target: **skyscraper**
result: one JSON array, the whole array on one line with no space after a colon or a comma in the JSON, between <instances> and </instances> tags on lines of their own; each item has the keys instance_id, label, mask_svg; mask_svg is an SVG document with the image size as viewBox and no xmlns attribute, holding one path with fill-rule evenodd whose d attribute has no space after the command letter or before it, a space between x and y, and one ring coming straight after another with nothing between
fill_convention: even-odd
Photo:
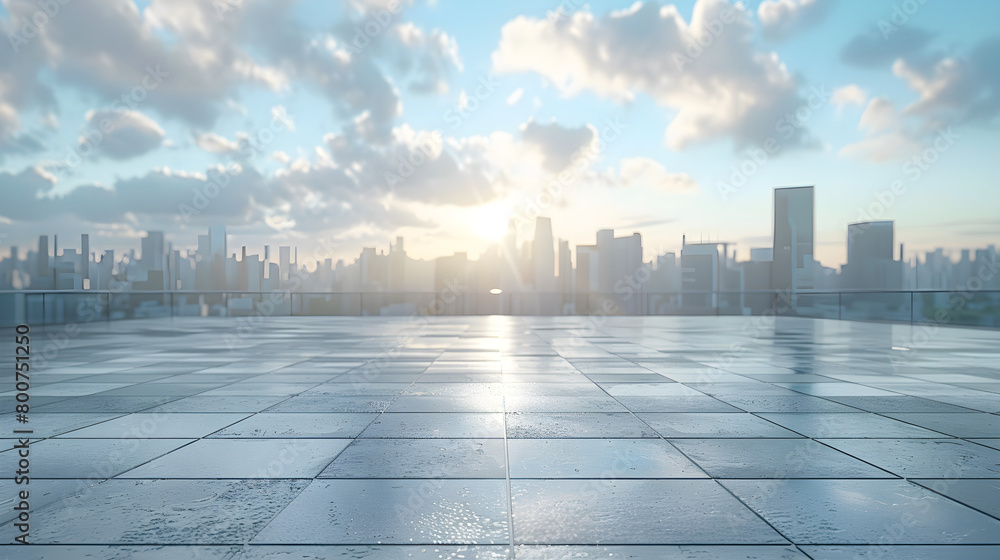
<instances>
[{"instance_id":1,"label":"skyscraper","mask_svg":"<svg viewBox=\"0 0 1000 560\"><path fill-rule=\"evenodd\" d=\"M774 214L771 287L777 290L795 290L812 288L812 263L814 252L814 187L809 186L774 189Z\"/></svg>"},{"instance_id":2,"label":"skyscraper","mask_svg":"<svg viewBox=\"0 0 1000 560\"><path fill-rule=\"evenodd\" d=\"M847 262L843 269L841 286L848 289L899 289L901 285L901 272L900 263L893 260L894 238L894 223L890 221L873 221L848 224L847 253Z\"/></svg>"},{"instance_id":3,"label":"skyscraper","mask_svg":"<svg viewBox=\"0 0 1000 560\"><path fill-rule=\"evenodd\" d=\"M534 237L532 245L532 263L533 283L535 291L541 293L551 293L555 291L555 263L554 242L552 233L551 220L546 217L537 217L536 220Z\"/></svg>"}]
</instances>

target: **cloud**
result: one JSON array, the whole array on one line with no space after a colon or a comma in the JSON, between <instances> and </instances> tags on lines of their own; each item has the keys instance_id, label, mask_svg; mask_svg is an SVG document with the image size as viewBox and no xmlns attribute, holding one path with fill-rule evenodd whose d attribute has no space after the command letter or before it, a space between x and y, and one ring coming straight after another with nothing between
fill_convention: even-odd
<instances>
[{"instance_id":1,"label":"cloud","mask_svg":"<svg viewBox=\"0 0 1000 560\"><path fill-rule=\"evenodd\" d=\"M893 66L893 73L905 81L908 87L918 95L918 100L905 108L903 112L913 115L919 115L938 122L959 124L990 121L1000 113L1000 37L981 42L966 56L947 56L934 61L926 61L902 59L896 61Z\"/></svg>"},{"instance_id":2,"label":"cloud","mask_svg":"<svg viewBox=\"0 0 1000 560\"><path fill-rule=\"evenodd\" d=\"M626 104L643 92L675 114L665 132L665 143L672 149L681 149L692 144L730 137L738 149L770 138L779 119L803 104L796 81L774 53L757 52L753 43L754 28L743 4L730 5L724 0L698 0L690 24L684 21L674 6L650 2L598 17L585 9L553 20L518 17L503 26L499 45L492 57L495 73L533 72L542 76L569 97L587 90ZM805 144L806 130L798 128L784 144L788 147Z\"/></svg>"},{"instance_id":3,"label":"cloud","mask_svg":"<svg viewBox=\"0 0 1000 560\"><path fill-rule=\"evenodd\" d=\"M79 149L93 149L95 153L112 159L123 160L133 158L149 152L161 145L165 136L163 129L153 120L137 111L102 110L97 111L91 110L86 115L87 125L78 140Z\"/></svg>"},{"instance_id":4,"label":"cloud","mask_svg":"<svg viewBox=\"0 0 1000 560\"><path fill-rule=\"evenodd\" d=\"M522 97L524 92L524 88L518 88L510 94L506 100L506 104L509 106L512 106L518 103Z\"/></svg>"},{"instance_id":5,"label":"cloud","mask_svg":"<svg viewBox=\"0 0 1000 560\"><path fill-rule=\"evenodd\" d=\"M891 100L884 97L876 97L871 100L860 118L858 129L866 132L865 138L857 142L846 145L838 153L842 156L863 159L875 162L883 162L901 159L918 151L921 146L914 137L914 132L906 127L902 117Z\"/></svg>"},{"instance_id":6,"label":"cloud","mask_svg":"<svg viewBox=\"0 0 1000 560\"><path fill-rule=\"evenodd\" d=\"M654 160L648 158L638 157L622 159L620 167L620 183L626 186L637 186L657 191L669 193L695 193L699 188L698 182L685 173L669 173L664 166Z\"/></svg>"},{"instance_id":7,"label":"cloud","mask_svg":"<svg viewBox=\"0 0 1000 560\"><path fill-rule=\"evenodd\" d=\"M832 94L829 102L839 108L849 104L858 105L863 105L867 100L867 95L864 90L855 84L851 84L837 89Z\"/></svg>"},{"instance_id":8,"label":"cloud","mask_svg":"<svg viewBox=\"0 0 1000 560\"><path fill-rule=\"evenodd\" d=\"M840 55L841 60L850 65L868 68L887 68L896 60L903 57L912 57L920 53L931 41L936 36L932 33L910 25L900 28L889 36L885 36L876 29L856 35L842 49Z\"/></svg>"},{"instance_id":9,"label":"cloud","mask_svg":"<svg viewBox=\"0 0 1000 560\"><path fill-rule=\"evenodd\" d=\"M933 56L922 54L897 59L891 69L917 96L917 100L899 110L887 97L876 97L870 102L859 122L859 129L866 130L866 136L862 141L846 146L839 152L843 155L855 156L877 161L885 161L908 156L929 145L944 132L953 127L991 124L1000 112L1000 38L993 38L981 42L966 55Z\"/></svg>"},{"instance_id":10,"label":"cloud","mask_svg":"<svg viewBox=\"0 0 1000 560\"><path fill-rule=\"evenodd\" d=\"M769 40L784 40L810 27L820 23L826 18L834 4L834 0L765 0L758 8L757 13L762 25L762 35Z\"/></svg>"},{"instance_id":11,"label":"cloud","mask_svg":"<svg viewBox=\"0 0 1000 560\"><path fill-rule=\"evenodd\" d=\"M231 141L224 137L213 132L207 132L209 133L195 134L195 143L202 149L210 153L224 155L235 153L239 148L239 143L235 141Z\"/></svg>"},{"instance_id":12,"label":"cloud","mask_svg":"<svg viewBox=\"0 0 1000 560\"><path fill-rule=\"evenodd\" d=\"M43 67L60 83L119 109L155 111L165 118L177 119L199 130L210 130L220 115L240 105L234 98L254 88L283 92L293 83L317 89L328 100L338 118L349 120L368 112L380 139L385 138L402 109L397 89L384 70L393 68L405 74L411 91L446 92L449 73L462 69L455 40L440 30L424 31L395 14L376 36L370 48L350 50L355 27L372 21L373 11L383 9L378 2L357 2L360 13L352 12L330 32L307 30L293 12L293 2L225 2L226 11L217 12L218 3L199 0L153 0L141 12L131 0L77 0L64 4L17 54L0 48L0 140L15 134L21 125L18 114L27 109L56 109L56 98L39 76ZM39 10L35 0L10 0L5 3L11 21L0 20L8 33Z\"/></svg>"},{"instance_id":13,"label":"cloud","mask_svg":"<svg viewBox=\"0 0 1000 560\"><path fill-rule=\"evenodd\" d=\"M43 152L46 148L45 144L34 134L27 133L23 133L5 139L0 136L0 162L10 155L29 155Z\"/></svg>"},{"instance_id":14,"label":"cloud","mask_svg":"<svg viewBox=\"0 0 1000 560\"><path fill-rule=\"evenodd\" d=\"M578 152L591 144L597 136L597 132L591 127L587 126L572 128L565 127L554 122L549 124L539 124L532 119L520 127L522 139L526 142L537 146L543 154L546 169L551 172L558 172L566 168Z\"/></svg>"}]
</instances>

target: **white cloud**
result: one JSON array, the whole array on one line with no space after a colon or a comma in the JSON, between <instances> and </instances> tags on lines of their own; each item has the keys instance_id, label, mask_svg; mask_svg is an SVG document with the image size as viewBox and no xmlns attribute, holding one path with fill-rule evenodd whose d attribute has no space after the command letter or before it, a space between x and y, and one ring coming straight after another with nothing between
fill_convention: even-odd
<instances>
[{"instance_id":1,"label":"white cloud","mask_svg":"<svg viewBox=\"0 0 1000 560\"><path fill-rule=\"evenodd\" d=\"M758 6L757 14L761 22L763 35L767 38L773 40L782 40L802 31L810 26L817 24L825 18L833 4L835 0L766 0Z\"/></svg>"},{"instance_id":2,"label":"white cloud","mask_svg":"<svg viewBox=\"0 0 1000 560\"><path fill-rule=\"evenodd\" d=\"M522 97L524 92L524 88L518 88L510 94L506 100L506 104L509 106L515 105Z\"/></svg>"},{"instance_id":3,"label":"white cloud","mask_svg":"<svg viewBox=\"0 0 1000 560\"><path fill-rule=\"evenodd\" d=\"M224 137L213 132L195 135L196 144L205 151L216 154L231 154L236 152L239 148L238 142L229 140Z\"/></svg>"},{"instance_id":4,"label":"white cloud","mask_svg":"<svg viewBox=\"0 0 1000 560\"><path fill-rule=\"evenodd\" d=\"M652 159L642 157L622 159L620 167L620 183L625 186L636 186L669 193L695 193L699 187L697 182L686 173L669 173L664 166Z\"/></svg>"},{"instance_id":5,"label":"white cloud","mask_svg":"<svg viewBox=\"0 0 1000 560\"><path fill-rule=\"evenodd\" d=\"M80 150L92 148L95 153L119 160L132 158L146 153L160 146L165 136L163 129L152 119L137 111L93 110L86 113L87 125L78 140Z\"/></svg>"},{"instance_id":6,"label":"white cloud","mask_svg":"<svg viewBox=\"0 0 1000 560\"><path fill-rule=\"evenodd\" d=\"M834 90L829 102L839 108L849 104L862 105L868 100L867 95L864 90L854 83Z\"/></svg>"},{"instance_id":7,"label":"white cloud","mask_svg":"<svg viewBox=\"0 0 1000 560\"><path fill-rule=\"evenodd\" d=\"M905 128L903 120L891 100L884 97L878 97L871 100L860 118L858 129L866 132L866 137L857 142L846 145L838 153L842 156L864 159L875 162L883 162L901 159L916 152L920 145L913 139L910 131Z\"/></svg>"},{"instance_id":8,"label":"white cloud","mask_svg":"<svg viewBox=\"0 0 1000 560\"><path fill-rule=\"evenodd\" d=\"M753 27L743 4L729 5L726 0L698 0L690 23L685 22L675 7L654 2L638 3L628 10L599 17L584 9L559 20L535 19L521 16L503 25L499 47L493 54L493 68L496 73L535 72L546 78L568 97L587 90L621 102L629 102L639 93L647 94L676 114L664 133L667 146L678 150L695 143L730 137L738 148L763 141L774 134L777 121L803 103L794 78L775 54L755 51L753 40ZM795 136L785 142L786 147L804 143L805 130L796 128ZM695 38L710 37L707 47L701 48Z\"/></svg>"}]
</instances>

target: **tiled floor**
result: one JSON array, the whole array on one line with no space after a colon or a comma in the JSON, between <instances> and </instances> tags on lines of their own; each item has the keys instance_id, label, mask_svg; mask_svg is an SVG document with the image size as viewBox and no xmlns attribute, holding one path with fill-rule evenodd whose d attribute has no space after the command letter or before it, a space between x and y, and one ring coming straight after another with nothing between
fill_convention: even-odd
<instances>
[{"instance_id":1,"label":"tiled floor","mask_svg":"<svg viewBox=\"0 0 1000 560\"><path fill-rule=\"evenodd\" d=\"M86 325L59 346L39 327L32 331L39 358L32 377L30 423L15 423L13 392L0 394L0 466L12 475L17 461L12 429L31 428L31 547L0 546L0 559L395 559L744 558L771 559L1000 559L1000 332L836 321L724 317L553 318L457 317L431 319L310 317L306 318L149 320ZM6 473L0 481L0 532L5 543L14 537L12 503L17 487Z\"/></svg>"}]
</instances>

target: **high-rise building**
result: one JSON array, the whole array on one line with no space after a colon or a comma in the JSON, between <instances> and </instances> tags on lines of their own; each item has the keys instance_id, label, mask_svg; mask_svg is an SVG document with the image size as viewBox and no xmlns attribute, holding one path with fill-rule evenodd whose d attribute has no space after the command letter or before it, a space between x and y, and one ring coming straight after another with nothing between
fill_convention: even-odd
<instances>
[{"instance_id":1,"label":"high-rise building","mask_svg":"<svg viewBox=\"0 0 1000 560\"><path fill-rule=\"evenodd\" d=\"M894 225L892 221L872 221L852 224L848 225L847 248L847 263L842 267L841 287L848 289L863 289L884 290L899 289L901 285L901 263L893 260L894 238Z\"/></svg>"},{"instance_id":2,"label":"high-rise building","mask_svg":"<svg viewBox=\"0 0 1000 560\"><path fill-rule=\"evenodd\" d=\"M771 287L777 290L788 290L809 289L813 287L812 277L814 248L814 188L809 186L774 189L774 212Z\"/></svg>"},{"instance_id":3,"label":"high-rise building","mask_svg":"<svg viewBox=\"0 0 1000 560\"><path fill-rule=\"evenodd\" d=\"M555 259L551 221L548 217L536 217L534 238L532 244L532 273L534 290L539 293L551 293L555 291Z\"/></svg>"},{"instance_id":4,"label":"high-rise building","mask_svg":"<svg viewBox=\"0 0 1000 560\"><path fill-rule=\"evenodd\" d=\"M143 269L149 271L162 271L164 268L164 234L160 231L148 231L145 237L141 238L141 249L140 264Z\"/></svg>"}]
</instances>

